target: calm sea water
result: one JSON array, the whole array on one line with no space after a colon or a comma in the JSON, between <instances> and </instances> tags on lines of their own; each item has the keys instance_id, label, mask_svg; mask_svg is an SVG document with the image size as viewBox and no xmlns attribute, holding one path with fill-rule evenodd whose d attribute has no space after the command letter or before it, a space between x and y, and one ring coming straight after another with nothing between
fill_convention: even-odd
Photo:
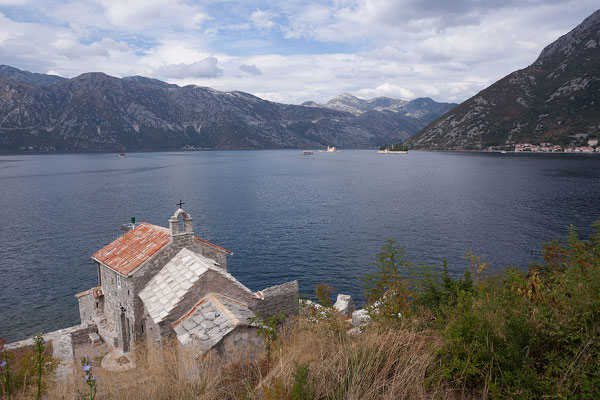
<instances>
[{"instance_id":1,"label":"calm sea water","mask_svg":"<svg viewBox=\"0 0 600 400\"><path fill-rule=\"evenodd\" d=\"M466 268L461 256L467 248L485 256L495 269L510 265L522 267L539 260L541 242L564 236L570 223L579 227L582 234L590 234L590 224L600 217L600 156L589 155L538 155L410 152L406 155L379 155L372 151L348 151L334 154L316 153L312 156L301 156L299 151L208 151L204 152L132 153L121 159L114 154L27 155L0 156L0 336L13 340L79 323L75 294L96 284L96 272L90 255L119 236L118 227L133 215L139 220L165 226L181 197L185 208L194 218L195 234L234 252L228 262L230 272L253 290L297 278L302 292L311 293L316 285L325 281L339 291L361 298L359 277L372 269L371 262L387 236L404 244L411 261L436 264L447 258L450 270L458 276Z\"/></svg>"}]
</instances>

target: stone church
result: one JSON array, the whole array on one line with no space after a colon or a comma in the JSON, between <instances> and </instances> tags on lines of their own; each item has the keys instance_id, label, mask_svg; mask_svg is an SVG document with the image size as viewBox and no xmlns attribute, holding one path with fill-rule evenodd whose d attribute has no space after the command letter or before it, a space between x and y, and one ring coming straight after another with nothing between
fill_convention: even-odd
<instances>
[{"instance_id":1,"label":"stone church","mask_svg":"<svg viewBox=\"0 0 600 400\"><path fill-rule=\"evenodd\" d=\"M256 328L247 320L255 314L264 315L275 313L298 314L298 282L294 281L253 292L227 272L227 257L232 252L194 236L191 216L180 207L169 220L169 229L147 223L132 224L127 232L91 256L98 270L98 286L75 295L79 303L81 322L97 326L99 336L109 345L127 352L131 349L135 342L143 339L161 343L165 337L175 336L181 344L193 346L200 353L213 349L228 350L257 339Z\"/></svg>"}]
</instances>

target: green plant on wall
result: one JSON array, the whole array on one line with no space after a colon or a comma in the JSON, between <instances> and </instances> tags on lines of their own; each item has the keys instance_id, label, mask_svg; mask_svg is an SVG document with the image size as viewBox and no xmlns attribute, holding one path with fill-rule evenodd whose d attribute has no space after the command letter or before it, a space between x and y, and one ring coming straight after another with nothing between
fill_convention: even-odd
<instances>
[{"instance_id":1,"label":"green plant on wall","mask_svg":"<svg viewBox=\"0 0 600 400\"><path fill-rule=\"evenodd\" d=\"M267 359L270 361L273 348L276 344L278 339L278 325L285 319L285 315L282 313L278 314L270 314L266 316L256 314L252 317L248 318L249 323L256 326L258 335L263 338L267 355Z\"/></svg>"}]
</instances>

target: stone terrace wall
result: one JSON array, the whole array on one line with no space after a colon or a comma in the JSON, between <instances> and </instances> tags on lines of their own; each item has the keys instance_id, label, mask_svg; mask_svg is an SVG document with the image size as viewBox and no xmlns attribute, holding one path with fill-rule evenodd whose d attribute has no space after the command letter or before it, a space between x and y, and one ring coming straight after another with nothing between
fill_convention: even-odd
<instances>
[{"instance_id":1,"label":"stone terrace wall","mask_svg":"<svg viewBox=\"0 0 600 400\"><path fill-rule=\"evenodd\" d=\"M299 306L299 292L298 281L293 281L267 288L261 291L264 298L263 300L258 302L255 313L263 315L283 313L286 315L297 315Z\"/></svg>"},{"instance_id":2,"label":"stone terrace wall","mask_svg":"<svg viewBox=\"0 0 600 400\"><path fill-rule=\"evenodd\" d=\"M89 335L92 332L98 333L95 325L82 324L43 334L44 339L48 341L52 341L52 357L60 361L54 374L59 378L63 378L67 377L72 373L74 364L74 355L73 346L90 342ZM33 338L22 340L22 341L10 343L4 346L6 350L14 350L26 347L32 347L34 344Z\"/></svg>"}]
</instances>

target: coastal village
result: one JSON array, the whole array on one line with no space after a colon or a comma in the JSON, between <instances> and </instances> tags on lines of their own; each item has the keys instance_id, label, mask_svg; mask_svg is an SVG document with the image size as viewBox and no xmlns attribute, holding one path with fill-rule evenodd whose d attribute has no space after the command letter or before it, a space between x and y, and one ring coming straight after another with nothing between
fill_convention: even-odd
<instances>
[{"instance_id":1,"label":"coastal village","mask_svg":"<svg viewBox=\"0 0 600 400\"><path fill-rule=\"evenodd\" d=\"M576 145L572 144L567 146L556 145L549 142L541 142L540 144L522 143L518 143L514 145L514 152L552 153L600 153L599 139L594 137L595 138L589 138L584 145ZM491 147L487 150L494 151L500 150L496 147ZM588 136L584 134L579 139L584 139Z\"/></svg>"}]
</instances>

